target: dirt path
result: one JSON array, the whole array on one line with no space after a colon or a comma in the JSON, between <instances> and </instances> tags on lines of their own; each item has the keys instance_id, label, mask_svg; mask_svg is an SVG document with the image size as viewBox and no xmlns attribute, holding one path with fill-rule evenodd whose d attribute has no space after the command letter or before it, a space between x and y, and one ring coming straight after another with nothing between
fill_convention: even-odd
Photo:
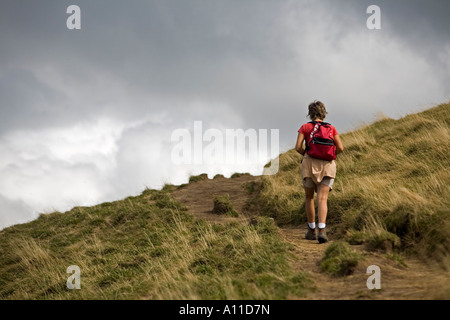
<instances>
[{"instance_id":1,"label":"dirt path","mask_svg":"<svg viewBox=\"0 0 450 320\"><path fill-rule=\"evenodd\" d=\"M305 299L330 299L334 300L353 299L450 299L448 289L450 284L448 275L434 267L428 267L416 259L404 259L406 266L388 258L386 254L381 253L364 251L362 246L351 246L358 252L364 254L365 258L359 264L353 274L345 277L330 277L320 271L320 261L327 247L333 242L332 240L325 244L319 244L314 241L305 240L303 236L306 231L306 228L282 228L282 233L286 241L293 245L295 256L299 258L294 264L297 269L309 272L316 286L316 290L305 297ZM367 266L376 265L380 267L381 273L381 290L368 290L366 283L370 274L366 274Z\"/></svg>"},{"instance_id":2,"label":"dirt path","mask_svg":"<svg viewBox=\"0 0 450 320\"><path fill-rule=\"evenodd\" d=\"M299 227L281 228L281 234L286 241L292 244L295 258L292 263L296 270L309 272L316 288L303 299L324 299L424 299L450 299L450 275L439 269L427 266L415 259L404 259L406 267L393 260L388 258L386 254L373 252L365 252L361 246L351 246L356 250L364 254L365 258L360 263L352 275L337 278L328 276L320 271L320 261L327 247L333 242L332 240L325 244L319 244L315 241L309 241L304 239L306 227ZM245 184L259 179L259 177L244 175L235 179L217 178L212 180L208 179L193 183L173 192L174 197L188 207L189 212L208 221L215 223L225 223L231 221L245 221L250 219L245 206L249 196L245 189ZM239 213L239 217L235 218L224 215L217 215L212 213L214 195L228 194L235 210ZM368 290L366 283L367 279L366 268L371 265L378 265L381 270L381 290Z\"/></svg>"},{"instance_id":3,"label":"dirt path","mask_svg":"<svg viewBox=\"0 0 450 320\"><path fill-rule=\"evenodd\" d=\"M239 177L231 179L227 179L222 176L212 180L208 179L192 183L180 189L176 190L173 194L176 199L188 207L188 210L195 215L208 221L216 223L224 223L237 220L244 221L248 219L244 213L246 204L248 197L247 193L245 189L245 184L252 181L256 181L258 177L247 175L243 175ZM213 205L213 200L216 195L224 195L228 194L234 209L239 213L239 217L235 218L227 215L218 215L212 213Z\"/></svg>"}]
</instances>

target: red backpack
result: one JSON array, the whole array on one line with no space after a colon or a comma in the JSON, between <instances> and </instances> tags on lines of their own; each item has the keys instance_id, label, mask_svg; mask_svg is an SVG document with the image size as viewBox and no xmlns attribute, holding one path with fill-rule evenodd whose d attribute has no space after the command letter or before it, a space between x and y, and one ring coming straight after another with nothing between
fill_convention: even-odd
<instances>
[{"instance_id":1,"label":"red backpack","mask_svg":"<svg viewBox=\"0 0 450 320\"><path fill-rule=\"evenodd\" d=\"M331 161L336 159L336 147L334 143L333 131L330 123L323 122L319 122L314 121L309 122L315 125L309 137L309 143L306 144L306 153L311 157L319 159Z\"/></svg>"}]
</instances>

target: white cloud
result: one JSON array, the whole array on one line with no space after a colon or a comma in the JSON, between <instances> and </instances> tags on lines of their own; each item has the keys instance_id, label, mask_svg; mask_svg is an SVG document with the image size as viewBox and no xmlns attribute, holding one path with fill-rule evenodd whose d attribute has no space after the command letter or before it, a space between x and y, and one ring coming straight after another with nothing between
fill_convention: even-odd
<instances>
[{"instance_id":1,"label":"white cloud","mask_svg":"<svg viewBox=\"0 0 450 320\"><path fill-rule=\"evenodd\" d=\"M172 162L171 155L173 144L170 139L173 130L181 128L192 130L193 123L188 116L180 123L166 116L164 112L144 116L131 122L100 118L96 121L78 123L68 127L13 131L5 135L0 141L0 174L2 178L0 182L0 213L0 228L16 223L30 220L37 217L38 213L69 210L72 206L84 206L119 199L142 192L146 187L159 188L166 183L180 184L186 182L191 174L207 173L211 175L219 173L230 176L233 172L250 171L256 175L261 169L241 161L225 167L221 165L209 166L194 165L178 166ZM227 128L238 129L241 122L227 105L220 103L197 101L185 104L186 109L193 114L206 115L205 128L217 128L223 131ZM235 123L235 127L226 126Z\"/></svg>"},{"instance_id":2,"label":"white cloud","mask_svg":"<svg viewBox=\"0 0 450 320\"><path fill-rule=\"evenodd\" d=\"M45 129L34 131L19 131L8 134L0 142L0 149L2 153L2 159L0 163L0 196L16 203L24 203L26 208L34 208L27 213L31 216L35 216L38 211L66 210L74 205L84 205L91 204L103 199L105 192L109 192L110 186L106 182L116 167L115 156L118 150L116 143L119 138L124 125L116 121L106 120L101 120L95 123L83 123L71 127L55 129ZM1 206L2 215L7 215L4 210ZM4 217L1 221L10 221ZM24 210L22 206L22 217Z\"/></svg>"}]
</instances>

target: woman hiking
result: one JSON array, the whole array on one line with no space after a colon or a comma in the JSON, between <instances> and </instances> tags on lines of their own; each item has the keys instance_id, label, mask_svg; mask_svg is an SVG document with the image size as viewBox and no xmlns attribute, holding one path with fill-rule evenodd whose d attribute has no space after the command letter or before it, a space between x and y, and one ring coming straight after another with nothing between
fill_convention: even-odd
<instances>
[{"instance_id":1,"label":"woman hiking","mask_svg":"<svg viewBox=\"0 0 450 320\"><path fill-rule=\"evenodd\" d=\"M341 153L344 149L339 136L334 126L323 121L327 113L325 106L321 101L314 101L308 105L308 115L312 121L302 125L298 131L298 135L296 145L296 151L304 156L301 162L300 168L305 194L305 203L308 226L308 230L305 236L306 240L318 240L319 243L324 243L328 241L326 233L327 204L328 194L332 189L336 174L336 164L334 160L337 154ZM315 216L314 195L315 191L317 193L318 205L318 226L319 232L317 237L316 231ZM304 140L306 148L303 147Z\"/></svg>"}]
</instances>

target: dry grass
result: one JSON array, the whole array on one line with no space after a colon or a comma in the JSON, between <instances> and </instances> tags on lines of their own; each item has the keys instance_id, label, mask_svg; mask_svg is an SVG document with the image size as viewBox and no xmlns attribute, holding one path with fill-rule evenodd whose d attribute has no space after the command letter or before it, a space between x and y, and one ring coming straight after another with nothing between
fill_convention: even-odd
<instances>
[{"instance_id":1,"label":"dry grass","mask_svg":"<svg viewBox=\"0 0 450 320\"><path fill-rule=\"evenodd\" d=\"M444 104L418 114L409 115L396 121L382 116L377 122L341 136L346 151L337 158L337 177L334 188L329 197L329 224L340 238L350 237L354 241L368 243L373 247L382 246L383 241L391 242L392 247L399 248L403 252L417 253L424 257L431 257L439 261L449 254L450 246L449 208L450 204L449 190L450 180L450 142L450 104ZM280 156L280 171L277 175L264 177L255 203L259 203L261 211L265 212L281 224L298 224L306 221L299 165L301 157L293 149Z\"/></svg>"},{"instance_id":2,"label":"dry grass","mask_svg":"<svg viewBox=\"0 0 450 320\"><path fill-rule=\"evenodd\" d=\"M0 299L282 299L302 296L306 289L307 277L304 273L295 271L290 266L291 255L288 245L281 240L273 220L269 218L261 218L256 225L238 222L221 225L211 224L193 217L165 191L145 190L141 196L88 208L75 208L68 212L47 214L32 222L7 228L0 232ZM72 265L80 266L81 273L81 290L68 290L65 284L69 276L65 270Z\"/></svg>"}]
</instances>

